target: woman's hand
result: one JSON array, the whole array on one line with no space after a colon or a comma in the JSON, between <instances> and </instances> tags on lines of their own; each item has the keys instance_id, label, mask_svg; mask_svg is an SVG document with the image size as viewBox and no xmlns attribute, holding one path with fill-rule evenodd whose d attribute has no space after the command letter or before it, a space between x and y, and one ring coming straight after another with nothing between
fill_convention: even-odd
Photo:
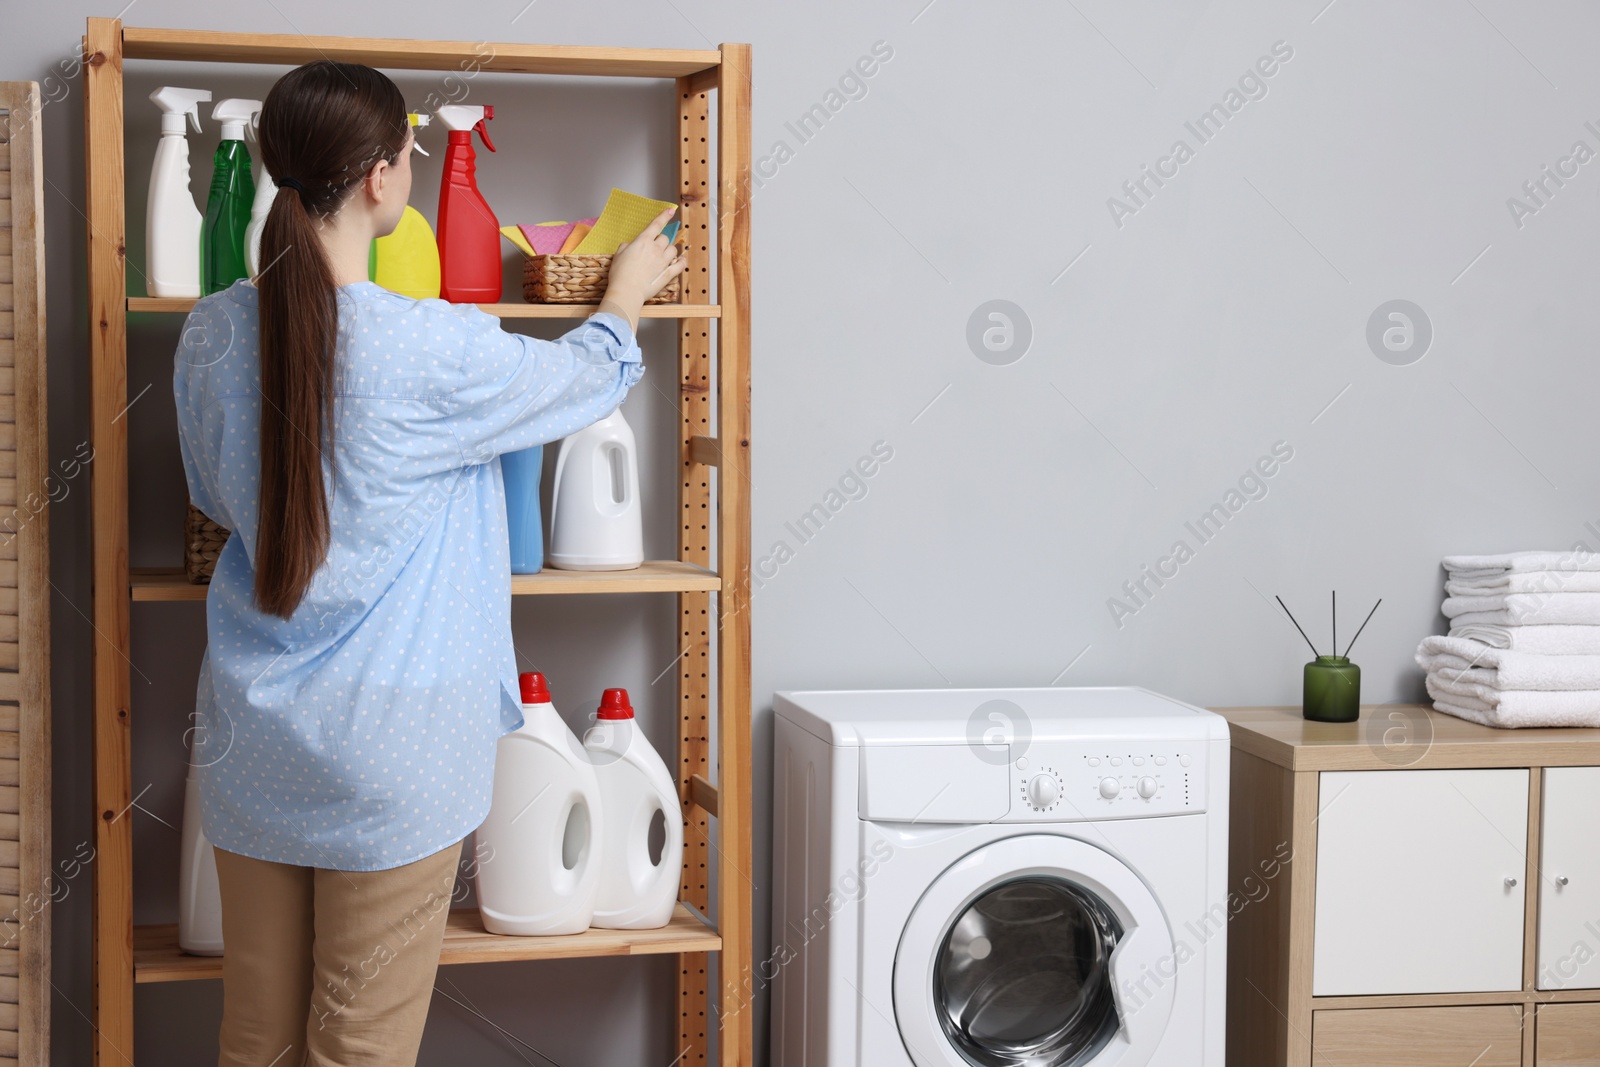
<instances>
[{"instance_id":1,"label":"woman's hand","mask_svg":"<svg viewBox=\"0 0 1600 1067\"><path fill-rule=\"evenodd\" d=\"M656 294L687 266L686 259L661 232L674 211L675 207L664 210L633 239L620 245L611 262L607 289L600 306L626 318L636 332L639 312L645 302Z\"/></svg>"}]
</instances>

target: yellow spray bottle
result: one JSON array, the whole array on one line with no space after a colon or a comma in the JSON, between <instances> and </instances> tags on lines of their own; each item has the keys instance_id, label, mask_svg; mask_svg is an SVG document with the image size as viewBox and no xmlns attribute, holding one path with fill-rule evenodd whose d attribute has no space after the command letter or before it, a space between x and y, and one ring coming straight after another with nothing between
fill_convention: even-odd
<instances>
[{"instance_id":1,"label":"yellow spray bottle","mask_svg":"<svg viewBox=\"0 0 1600 1067\"><path fill-rule=\"evenodd\" d=\"M376 263L371 277L376 283L396 293L416 299L437 298L440 294L440 276L439 253L433 230L419 211L407 205L393 232L374 241ZM429 116L414 114L409 116L412 126L426 125Z\"/></svg>"}]
</instances>

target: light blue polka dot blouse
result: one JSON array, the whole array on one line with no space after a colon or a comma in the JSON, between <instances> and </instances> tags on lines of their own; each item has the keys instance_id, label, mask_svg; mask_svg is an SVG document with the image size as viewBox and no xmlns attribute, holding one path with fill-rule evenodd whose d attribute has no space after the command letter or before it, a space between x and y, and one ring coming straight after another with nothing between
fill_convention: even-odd
<instances>
[{"instance_id":1,"label":"light blue polka dot blouse","mask_svg":"<svg viewBox=\"0 0 1600 1067\"><path fill-rule=\"evenodd\" d=\"M232 531L216 565L207 596L207 650L199 673L194 740L204 834L218 847L265 860L353 871L384 870L428 856L477 828L489 810L497 738L523 723L510 626L509 548L500 454L559 439L611 413L643 373L640 350L626 319L597 312L555 342L506 333L497 319L470 305L405 298L366 281L339 288L339 347L330 550L297 610L285 621L251 606L259 470L260 390L257 289L243 281L197 302L186 321L175 363L174 388L183 465L194 505Z\"/></svg>"}]
</instances>

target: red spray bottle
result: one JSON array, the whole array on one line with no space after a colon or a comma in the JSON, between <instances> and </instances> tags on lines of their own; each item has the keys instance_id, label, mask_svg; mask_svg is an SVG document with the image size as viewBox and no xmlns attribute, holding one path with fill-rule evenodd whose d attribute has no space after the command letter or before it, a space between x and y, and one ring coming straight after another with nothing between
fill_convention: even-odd
<instances>
[{"instance_id":1,"label":"red spray bottle","mask_svg":"<svg viewBox=\"0 0 1600 1067\"><path fill-rule=\"evenodd\" d=\"M438 118L449 129L447 150L444 158L437 221L440 262L440 296L447 301L466 303L491 303L499 301L501 292L500 224L475 183L475 152L470 138L475 129L490 152L495 150L484 123L493 118L493 106L446 105L437 109Z\"/></svg>"}]
</instances>

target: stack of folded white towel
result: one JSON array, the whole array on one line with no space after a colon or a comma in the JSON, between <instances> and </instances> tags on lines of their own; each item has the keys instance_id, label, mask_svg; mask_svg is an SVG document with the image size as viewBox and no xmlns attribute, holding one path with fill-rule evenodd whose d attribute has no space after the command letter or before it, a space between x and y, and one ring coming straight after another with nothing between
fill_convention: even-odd
<instances>
[{"instance_id":1,"label":"stack of folded white towel","mask_svg":"<svg viewBox=\"0 0 1600 1067\"><path fill-rule=\"evenodd\" d=\"M1493 727L1600 726L1600 554L1577 549L1570 552L1528 552L1483 556L1445 557L1447 599L1441 609L1450 621L1449 635L1424 638L1415 659L1427 672L1426 686L1437 710Z\"/></svg>"}]
</instances>

